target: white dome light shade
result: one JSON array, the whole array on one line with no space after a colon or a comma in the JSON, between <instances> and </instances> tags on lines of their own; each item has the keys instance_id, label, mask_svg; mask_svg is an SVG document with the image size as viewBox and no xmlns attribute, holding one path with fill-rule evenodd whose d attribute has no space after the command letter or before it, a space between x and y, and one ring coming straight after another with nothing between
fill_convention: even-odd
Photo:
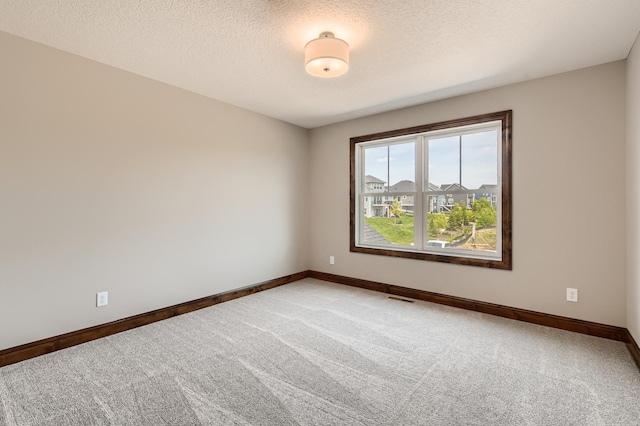
<instances>
[{"instance_id":1,"label":"white dome light shade","mask_svg":"<svg viewBox=\"0 0 640 426\"><path fill-rule=\"evenodd\" d=\"M347 72L349 64L349 46L345 41L335 38L333 33L329 32L322 32L320 37L309 42L305 47L305 68L308 73L314 76L324 78L337 77Z\"/></svg>"}]
</instances>

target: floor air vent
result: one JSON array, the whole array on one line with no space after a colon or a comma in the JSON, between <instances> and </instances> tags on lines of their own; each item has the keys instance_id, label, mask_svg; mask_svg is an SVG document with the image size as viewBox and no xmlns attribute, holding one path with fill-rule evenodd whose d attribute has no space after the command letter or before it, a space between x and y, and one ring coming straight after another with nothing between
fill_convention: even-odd
<instances>
[{"instance_id":1,"label":"floor air vent","mask_svg":"<svg viewBox=\"0 0 640 426\"><path fill-rule=\"evenodd\" d=\"M397 300L410 303L414 303L416 301L412 300L406 299L400 297L392 296L388 296L389 299Z\"/></svg>"}]
</instances>

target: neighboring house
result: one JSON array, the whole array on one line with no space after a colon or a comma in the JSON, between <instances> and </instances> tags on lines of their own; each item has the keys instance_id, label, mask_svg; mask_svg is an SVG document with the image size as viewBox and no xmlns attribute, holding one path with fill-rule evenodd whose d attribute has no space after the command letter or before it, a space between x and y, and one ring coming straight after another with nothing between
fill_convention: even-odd
<instances>
[{"instance_id":1,"label":"neighboring house","mask_svg":"<svg viewBox=\"0 0 640 426\"><path fill-rule=\"evenodd\" d=\"M462 202L469 210L472 206L476 194L463 194L455 193L455 191L463 191L468 189L457 183L452 184L444 184L437 188L438 191L451 191L451 193L440 195L435 203L430 202L430 212L435 213L450 213L452 210L454 205ZM431 189L432 184L429 184Z\"/></svg>"},{"instance_id":2,"label":"neighboring house","mask_svg":"<svg viewBox=\"0 0 640 426\"><path fill-rule=\"evenodd\" d=\"M388 210L385 205L383 198L388 198L381 195L379 196L364 196L364 217L386 217L388 214ZM379 192L383 194L386 182L370 175L365 175L365 192Z\"/></svg>"},{"instance_id":3,"label":"neighboring house","mask_svg":"<svg viewBox=\"0 0 640 426\"><path fill-rule=\"evenodd\" d=\"M394 198L400 203L400 207L402 211L410 215L413 215L414 209L414 195L409 195L403 194L401 195L396 195L392 197L392 203ZM405 193L407 192L414 193L416 189L416 183L408 180L403 180L389 187L388 188L389 193Z\"/></svg>"},{"instance_id":4,"label":"neighboring house","mask_svg":"<svg viewBox=\"0 0 640 426\"><path fill-rule=\"evenodd\" d=\"M497 200L496 192L498 188L498 185L484 184L479 187L479 192L475 193L476 199L485 198L489 200L492 206L496 208Z\"/></svg>"},{"instance_id":5,"label":"neighboring house","mask_svg":"<svg viewBox=\"0 0 640 426\"><path fill-rule=\"evenodd\" d=\"M365 175L365 187L367 192L382 193L378 195L364 197L364 217L392 217L392 206L394 201L398 201L403 211L408 214L412 215L414 210L414 199L413 195L399 194L392 193L415 192L415 183L411 181L405 180L399 182L389 187L385 185L386 182L371 175Z\"/></svg>"},{"instance_id":6,"label":"neighboring house","mask_svg":"<svg viewBox=\"0 0 640 426\"><path fill-rule=\"evenodd\" d=\"M428 204L428 213L440 213L446 211L444 210L445 200L445 196L441 195L429 195L427 200ZM430 183L429 182L428 187L428 191L440 191L440 187L434 184Z\"/></svg>"},{"instance_id":7,"label":"neighboring house","mask_svg":"<svg viewBox=\"0 0 640 426\"><path fill-rule=\"evenodd\" d=\"M366 192L383 192L384 190L385 185L384 185L386 182L375 177L371 175L366 175L365 178L365 184Z\"/></svg>"},{"instance_id":8,"label":"neighboring house","mask_svg":"<svg viewBox=\"0 0 640 426\"><path fill-rule=\"evenodd\" d=\"M413 215L414 209L414 196L401 193L414 193L416 189L416 184L408 180L403 180L391 186L385 186L386 182L368 174L365 178L365 186L367 192L381 193L377 195L364 197L364 217L392 217L392 206L395 199L399 202L403 211L409 215ZM455 204L463 203L470 210L475 199L481 197L488 198L494 207L497 200L493 191L498 185L482 185L477 193L455 193L459 191L467 191L465 187L456 183L438 186L429 182L429 190L439 193L428 197L428 213L450 213ZM451 193L441 193L444 191L451 191Z\"/></svg>"}]
</instances>

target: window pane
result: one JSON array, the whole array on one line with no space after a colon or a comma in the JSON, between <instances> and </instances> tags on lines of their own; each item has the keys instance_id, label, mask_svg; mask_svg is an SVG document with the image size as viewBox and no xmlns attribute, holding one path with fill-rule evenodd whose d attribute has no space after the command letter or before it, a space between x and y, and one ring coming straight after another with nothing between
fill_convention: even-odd
<instances>
[{"instance_id":1,"label":"window pane","mask_svg":"<svg viewBox=\"0 0 640 426\"><path fill-rule=\"evenodd\" d=\"M411 192L415 191L415 142L411 141L404 143L397 143L388 145L365 148L365 190L373 192L391 191L392 192Z\"/></svg>"},{"instance_id":2,"label":"window pane","mask_svg":"<svg viewBox=\"0 0 640 426\"><path fill-rule=\"evenodd\" d=\"M439 138L428 140L428 168L425 168L425 190L431 190L439 189L455 184L460 184L460 153L459 136Z\"/></svg>"},{"instance_id":3,"label":"window pane","mask_svg":"<svg viewBox=\"0 0 640 426\"><path fill-rule=\"evenodd\" d=\"M415 142L396 144L389 146L389 180L390 186L388 190L391 192L415 192Z\"/></svg>"},{"instance_id":4,"label":"window pane","mask_svg":"<svg viewBox=\"0 0 640 426\"><path fill-rule=\"evenodd\" d=\"M365 163L364 167L365 183L365 192L383 192L388 180L387 158L388 156L388 146L379 146L377 147L369 147L365 148Z\"/></svg>"},{"instance_id":5,"label":"window pane","mask_svg":"<svg viewBox=\"0 0 640 426\"><path fill-rule=\"evenodd\" d=\"M483 185L496 185L498 181L498 132L494 130L490 131L464 135L462 137L462 151L461 155L462 173L462 185L468 189L474 189L479 188Z\"/></svg>"},{"instance_id":6,"label":"window pane","mask_svg":"<svg viewBox=\"0 0 640 426\"><path fill-rule=\"evenodd\" d=\"M446 200L447 196L446 194L427 196L427 207L425 216L426 220L426 242L425 247L428 251L433 248L456 248L466 240L470 234L471 222L471 210L467 208L465 200L458 202L451 200Z\"/></svg>"},{"instance_id":7,"label":"window pane","mask_svg":"<svg viewBox=\"0 0 640 426\"><path fill-rule=\"evenodd\" d=\"M363 207L363 243L368 245L413 246L414 242L414 228L413 205L410 206L411 210L409 213L408 205L406 205L408 211L404 211L402 202L397 202L397 197L380 195L375 197L365 197ZM411 197L411 204L413 201L413 197Z\"/></svg>"},{"instance_id":8,"label":"window pane","mask_svg":"<svg viewBox=\"0 0 640 426\"><path fill-rule=\"evenodd\" d=\"M446 195L433 195L426 197L426 249L441 248L461 249L482 252L497 252L497 235L496 231L497 219L497 211L496 206L498 197L496 193L478 193L470 208L466 208L464 200L451 206L442 203Z\"/></svg>"}]
</instances>

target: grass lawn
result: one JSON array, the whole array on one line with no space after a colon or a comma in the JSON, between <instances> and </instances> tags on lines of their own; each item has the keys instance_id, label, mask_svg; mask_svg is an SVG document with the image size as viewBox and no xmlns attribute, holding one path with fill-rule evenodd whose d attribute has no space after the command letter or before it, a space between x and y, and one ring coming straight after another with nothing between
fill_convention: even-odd
<instances>
[{"instance_id":1,"label":"grass lawn","mask_svg":"<svg viewBox=\"0 0 640 426\"><path fill-rule=\"evenodd\" d=\"M387 218L379 217L365 218L366 223L374 229L390 242L396 244L409 245L414 242L414 217L405 216L401 218Z\"/></svg>"},{"instance_id":2,"label":"grass lawn","mask_svg":"<svg viewBox=\"0 0 640 426\"><path fill-rule=\"evenodd\" d=\"M366 223L374 229L390 242L395 244L410 245L414 242L414 217L405 216L401 218L389 218L379 217L365 218ZM476 241L470 240L458 248L486 251L487 250L496 250L496 245L497 241L495 228L481 229L476 231ZM443 234L440 234L436 237L431 237L428 239L438 239L451 242L463 232L459 231L447 231Z\"/></svg>"}]
</instances>

